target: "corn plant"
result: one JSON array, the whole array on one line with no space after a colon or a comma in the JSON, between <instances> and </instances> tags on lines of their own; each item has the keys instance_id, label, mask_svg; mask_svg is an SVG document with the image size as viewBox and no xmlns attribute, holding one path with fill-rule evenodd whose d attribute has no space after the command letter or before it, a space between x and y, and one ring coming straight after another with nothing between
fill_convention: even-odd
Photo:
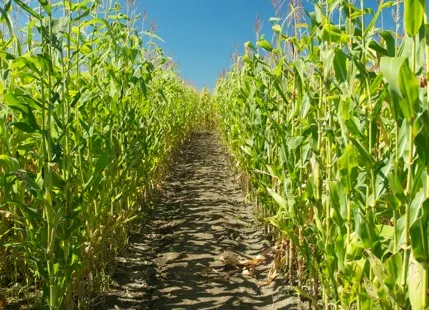
<instances>
[{"instance_id":1,"label":"corn plant","mask_svg":"<svg viewBox=\"0 0 429 310\"><path fill-rule=\"evenodd\" d=\"M271 18L274 35L271 43L261 36L254 46L250 41L245 44L245 52L226 75L218 80L213 99L217 107L219 123L225 139L236 159L249 176L259 203L263 205L268 223L276 228L289 247L287 265L289 280L299 293L310 296L314 308L323 303L324 309L399 309L403 308L424 309L428 308L428 251L429 247L428 206L428 95L427 80L429 55L426 41L428 24L426 1L379 1L377 10L365 8L363 1L314 1L314 9L304 15L300 1L293 1L285 19ZM403 14L405 36L398 36L400 26L393 30L378 28L384 12L392 9Z\"/></svg>"},{"instance_id":2,"label":"corn plant","mask_svg":"<svg viewBox=\"0 0 429 310\"><path fill-rule=\"evenodd\" d=\"M103 288L103 275L115 254L126 242L127 224L138 216L145 198L159 180L159 173L169 154L195 126L194 120L206 116L200 109L200 95L191 87L186 85L175 72L175 63L154 43L158 38L153 31L144 29L140 32L135 28L143 24L137 15L126 15L117 2L89 0L77 1L65 0L60 1L44 0L35 1L5 0L1 9L0 54L0 252L0 285L6 287L16 283L42 290L44 303L51 309L85 307L84 302L87 292ZM13 22L12 14L18 14L19 18Z\"/></svg>"}]
</instances>

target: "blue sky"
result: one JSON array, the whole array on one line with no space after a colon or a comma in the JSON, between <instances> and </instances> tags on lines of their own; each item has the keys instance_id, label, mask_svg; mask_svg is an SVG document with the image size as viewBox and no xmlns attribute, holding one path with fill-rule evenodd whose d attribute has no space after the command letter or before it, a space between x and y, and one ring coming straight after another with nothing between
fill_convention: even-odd
<instances>
[{"instance_id":1,"label":"blue sky","mask_svg":"<svg viewBox=\"0 0 429 310\"><path fill-rule=\"evenodd\" d=\"M137 10L141 12L147 7L149 21L156 17L157 33L164 39L165 43L161 45L167 53L172 56L179 65L179 70L183 78L200 89L205 85L211 89L214 87L218 75L222 70L230 67L232 55L236 46L242 49L243 43L249 40L255 41L254 24L257 13L264 22L262 33L269 32L270 28L269 18L275 15L271 0L139 0ZM377 0L365 0L365 5L375 8L377 4ZM388 24L391 19L391 13L386 11L385 19ZM307 3L306 8L312 8Z\"/></svg>"},{"instance_id":2,"label":"blue sky","mask_svg":"<svg viewBox=\"0 0 429 310\"><path fill-rule=\"evenodd\" d=\"M209 88L213 88L219 72L230 67L231 57L237 44L241 48L244 42L255 39L253 27L258 12L264 22L264 29L269 29L268 19L274 14L270 0L140 0L139 9L147 8L150 20L156 17L157 31L166 43L162 45L167 53L171 55L179 65L179 69L183 77L199 89L205 85Z\"/></svg>"}]
</instances>

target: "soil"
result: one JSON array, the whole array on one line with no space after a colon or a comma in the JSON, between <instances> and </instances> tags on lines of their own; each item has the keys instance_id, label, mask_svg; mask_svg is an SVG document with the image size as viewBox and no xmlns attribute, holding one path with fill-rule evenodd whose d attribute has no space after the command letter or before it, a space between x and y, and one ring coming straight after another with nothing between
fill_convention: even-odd
<instances>
[{"instance_id":1,"label":"soil","mask_svg":"<svg viewBox=\"0 0 429 310\"><path fill-rule=\"evenodd\" d=\"M259 282L265 280L271 265L269 259L257 268L252 276L244 274L241 269L225 265L219 258L226 251L235 253L243 258L254 258L272 245L264 236L263 231L253 217L253 207L247 203L229 163L228 157L216 134L203 132L193 134L178 151L168 175L162 187L162 195L155 207L152 215L145 217L138 230L131 234L125 254L117 258L118 264L111 286L95 309L301 309L298 298L293 296L287 288L287 281L279 276L267 286L261 286Z\"/></svg>"}]
</instances>

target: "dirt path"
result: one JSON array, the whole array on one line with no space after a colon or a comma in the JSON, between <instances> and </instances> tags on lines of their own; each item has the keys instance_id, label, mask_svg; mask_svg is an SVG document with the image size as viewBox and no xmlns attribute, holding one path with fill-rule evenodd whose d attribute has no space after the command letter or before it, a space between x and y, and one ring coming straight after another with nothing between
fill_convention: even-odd
<instances>
[{"instance_id":1,"label":"dirt path","mask_svg":"<svg viewBox=\"0 0 429 310\"><path fill-rule=\"evenodd\" d=\"M244 195L234 180L234 175L229 166L227 157L215 134L197 133L182 147L173 165L172 170L163 187L163 195L150 222L142 223L141 230L131 236L127 254L118 258L119 264L110 290L97 308L102 309L299 309L296 298L290 296L282 279L277 279L268 286L261 287L257 283L266 278L269 267L268 263L257 268L254 277L244 275L241 271L225 268L219 258L224 250L233 251L244 257L253 258L271 245L252 220L251 207L245 204Z\"/></svg>"}]
</instances>

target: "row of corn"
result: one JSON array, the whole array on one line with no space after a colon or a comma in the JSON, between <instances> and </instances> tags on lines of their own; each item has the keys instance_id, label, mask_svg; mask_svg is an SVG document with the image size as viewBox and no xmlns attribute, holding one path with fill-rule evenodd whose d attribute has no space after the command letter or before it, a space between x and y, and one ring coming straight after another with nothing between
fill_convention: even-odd
<instances>
[{"instance_id":1,"label":"row of corn","mask_svg":"<svg viewBox=\"0 0 429 310\"><path fill-rule=\"evenodd\" d=\"M270 19L274 35L271 41L261 36L255 44L245 43L245 53L237 58L231 70L218 80L213 99L217 106L220 126L229 147L247 174L269 223L277 228L281 239L289 246L284 256L290 284L312 301L313 308L336 309L428 309L429 222L429 103L427 78L429 59L429 29L426 0L379 1L376 9L366 8L364 1L339 0L335 1L314 1L313 10L305 11L301 1L292 1L286 17ZM384 27L385 17L393 12L393 20Z\"/></svg>"},{"instance_id":2,"label":"row of corn","mask_svg":"<svg viewBox=\"0 0 429 310\"><path fill-rule=\"evenodd\" d=\"M82 0L40 1L4 0L0 9L0 282L4 297L27 298L18 292L43 291L43 303L51 309L87 307L88 293L104 285L104 274L113 256L126 242L127 223L138 217L143 201L159 179L162 167L171 151L197 123L190 120L204 119L200 113L200 95L181 80L175 72L175 64L155 43L158 39L154 32L146 29L147 16L136 16L132 11L133 1L127 2L128 6L123 8L111 1ZM9 295L10 290L18 293Z\"/></svg>"}]
</instances>

